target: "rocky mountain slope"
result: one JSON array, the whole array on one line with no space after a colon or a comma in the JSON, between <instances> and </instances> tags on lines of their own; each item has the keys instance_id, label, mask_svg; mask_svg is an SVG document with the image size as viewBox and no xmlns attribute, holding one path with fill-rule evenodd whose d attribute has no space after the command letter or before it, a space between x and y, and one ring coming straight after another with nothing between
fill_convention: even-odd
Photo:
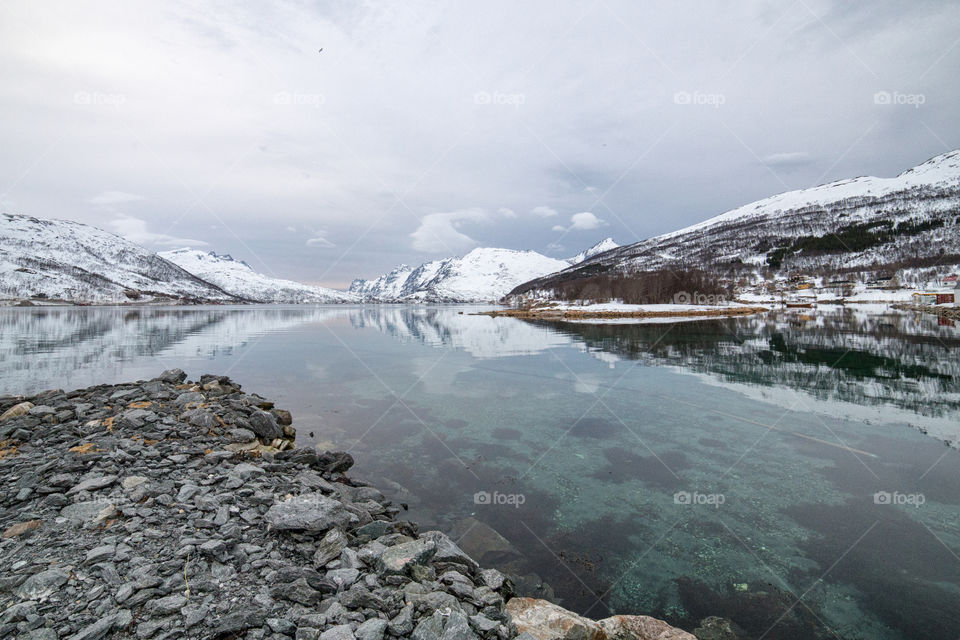
<instances>
[{"instance_id":1,"label":"rocky mountain slope","mask_svg":"<svg viewBox=\"0 0 960 640\"><path fill-rule=\"evenodd\" d=\"M356 301L356 297L351 294L335 290L272 277L256 272L245 262L233 259L230 255L219 255L212 251L208 252L186 248L160 252L159 256L179 266L190 273L217 286L230 294L256 302L267 303L336 303Z\"/></svg>"},{"instance_id":2,"label":"rocky mountain slope","mask_svg":"<svg viewBox=\"0 0 960 640\"><path fill-rule=\"evenodd\" d=\"M388 302L495 302L520 283L564 269L587 257L596 255L618 246L608 238L568 260L553 259L533 251L521 251L493 248L477 248L462 257L454 257L425 263L415 268L403 265L373 280L354 280L348 291L367 301Z\"/></svg>"},{"instance_id":3,"label":"rocky mountain slope","mask_svg":"<svg viewBox=\"0 0 960 640\"><path fill-rule=\"evenodd\" d=\"M602 273L692 267L723 273L751 272L843 274L859 270L896 270L900 268L948 267L960 263L957 239L960 234L960 150L937 156L892 178L860 177L776 195L743 206L691 226L590 257L557 276L566 279ZM523 284L518 290L550 289L551 278Z\"/></svg>"},{"instance_id":4,"label":"rocky mountain slope","mask_svg":"<svg viewBox=\"0 0 960 640\"><path fill-rule=\"evenodd\" d=\"M93 303L126 302L130 301L233 302L241 300L149 251L116 235L91 226L66 220L42 219L21 215L1 214L0 219L0 299L51 299Z\"/></svg>"}]
</instances>

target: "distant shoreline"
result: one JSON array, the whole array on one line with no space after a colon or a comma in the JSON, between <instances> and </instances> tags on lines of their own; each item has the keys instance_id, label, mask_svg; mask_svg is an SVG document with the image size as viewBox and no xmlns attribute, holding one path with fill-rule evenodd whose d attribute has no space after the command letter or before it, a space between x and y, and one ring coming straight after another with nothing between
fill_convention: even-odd
<instances>
[{"instance_id":1,"label":"distant shoreline","mask_svg":"<svg viewBox=\"0 0 960 640\"><path fill-rule=\"evenodd\" d=\"M565 320L593 319L640 318L680 318L703 317L729 317L750 315L769 311L768 307L762 307L744 306L746 307L719 307L715 309L669 310L631 310L615 311L611 310L593 311L565 308L560 309L551 307L539 308L493 310L475 313L470 315L483 315L493 317L509 317L523 319Z\"/></svg>"}]
</instances>

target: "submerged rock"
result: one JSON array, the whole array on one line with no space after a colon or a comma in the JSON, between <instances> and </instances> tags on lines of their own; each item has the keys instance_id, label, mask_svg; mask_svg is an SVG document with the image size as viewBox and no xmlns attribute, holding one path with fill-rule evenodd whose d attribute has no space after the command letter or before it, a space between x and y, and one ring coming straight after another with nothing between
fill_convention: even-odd
<instances>
[{"instance_id":1,"label":"submerged rock","mask_svg":"<svg viewBox=\"0 0 960 640\"><path fill-rule=\"evenodd\" d=\"M507 604L507 609L520 633L528 633L537 640L696 640L695 636L676 628L662 621L646 616L630 616L618 615L598 621L580 616L552 603L542 600L518 597L510 600Z\"/></svg>"}]
</instances>

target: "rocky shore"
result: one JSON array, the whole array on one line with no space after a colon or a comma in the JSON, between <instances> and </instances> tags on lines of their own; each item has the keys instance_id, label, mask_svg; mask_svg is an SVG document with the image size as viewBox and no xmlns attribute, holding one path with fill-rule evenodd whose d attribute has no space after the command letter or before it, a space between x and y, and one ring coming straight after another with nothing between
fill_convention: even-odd
<instances>
[{"instance_id":1,"label":"rocky shore","mask_svg":"<svg viewBox=\"0 0 960 640\"><path fill-rule=\"evenodd\" d=\"M511 581L496 570L482 568L441 531L420 532L378 489L344 474L354 462L348 453L295 448L291 415L225 377L207 376L189 383L181 370L170 370L153 380L70 391L51 390L28 398L0 396L0 567L0 637L36 640L163 639L167 638L373 640L410 637L419 640L548 640L556 638L690 639L694 637L650 618L622 616L595 624L543 601L514 597L515 624L505 604L514 595Z\"/></svg>"}]
</instances>

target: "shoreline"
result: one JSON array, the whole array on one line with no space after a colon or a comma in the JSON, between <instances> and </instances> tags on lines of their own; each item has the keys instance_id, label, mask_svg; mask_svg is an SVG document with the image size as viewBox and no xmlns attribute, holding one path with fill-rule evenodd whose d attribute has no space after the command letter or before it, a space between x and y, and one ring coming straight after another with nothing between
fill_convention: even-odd
<instances>
[{"instance_id":1,"label":"shoreline","mask_svg":"<svg viewBox=\"0 0 960 640\"><path fill-rule=\"evenodd\" d=\"M770 308L755 306L745 306L743 307L719 307L715 309L700 309L687 311L667 310L659 311L655 310L621 311L608 310L600 311L590 311L568 308L559 309L550 307L495 310L474 313L469 315L496 317L509 317L521 319L536 319L557 321L564 320L597 319L641 318L701 318L742 316L768 312Z\"/></svg>"},{"instance_id":2,"label":"shoreline","mask_svg":"<svg viewBox=\"0 0 960 640\"><path fill-rule=\"evenodd\" d=\"M946 318L952 320L960 320L960 307L951 307L931 305L899 304L894 304L894 308L907 311L913 311L942 318Z\"/></svg>"},{"instance_id":3,"label":"shoreline","mask_svg":"<svg viewBox=\"0 0 960 640\"><path fill-rule=\"evenodd\" d=\"M177 368L153 379L0 399L0 474L7 480L0 492L0 557L6 569L0 583L0 635L35 640L97 640L134 634L139 638L380 640L412 637L424 640L533 640L558 637L551 622L560 619L593 638L695 640L695 636L647 616L615 616L599 622L583 618L543 600L517 597L511 579L495 569L484 569L442 531L419 532L418 524L401 519L406 506L394 504L378 488L346 474L354 462L349 453L294 447L293 415L224 376L205 375L193 383Z\"/></svg>"}]
</instances>

